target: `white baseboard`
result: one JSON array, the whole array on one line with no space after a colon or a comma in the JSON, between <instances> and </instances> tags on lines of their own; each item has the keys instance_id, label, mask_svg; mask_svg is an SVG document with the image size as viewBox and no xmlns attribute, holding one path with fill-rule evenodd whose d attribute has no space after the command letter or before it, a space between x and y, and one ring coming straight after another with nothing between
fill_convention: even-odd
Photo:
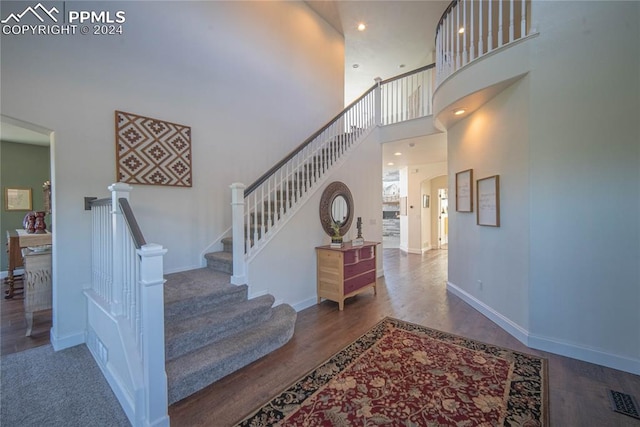
<instances>
[{"instance_id":1,"label":"white baseboard","mask_svg":"<svg viewBox=\"0 0 640 427\"><path fill-rule=\"evenodd\" d=\"M524 344L528 346L528 341L529 331L514 322L465 291L449 281L447 283L447 290L459 297L474 308Z\"/></svg>"},{"instance_id":2,"label":"white baseboard","mask_svg":"<svg viewBox=\"0 0 640 427\"><path fill-rule=\"evenodd\" d=\"M555 339L534 334L529 334L529 347L544 351L592 363L635 374L640 376L640 360L625 357L605 352L592 348L573 343L569 343L561 341Z\"/></svg>"},{"instance_id":3,"label":"white baseboard","mask_svg":"<svg viewBox=\"0 0 640 427\"><path fill-rule=\"evenodd\" d=\"M85 335L85 331L81 331L74 334L61 337L56 336L52 327L50 333L50 340L53 347L54 351L58 351L62 350L82 344L86 343Z\"/></svg>"},{"instance_id":4,"label":"white baseboard","mask_svg":"<svg viewBox=\"0 0 640 427\"><path fill-rule=\"evenodd\" d=\"M534 334L509 319L451 282L447 282L447 290L459 297L528 347L612 368L640 375L640 360L608 353L581 345Z\"/></svg>"},{"instance_id":5,"label":"white baseboard","mask_svg":"<svg viewBox=\"0 0 640 427\"><path fill-rule=\"evenodd\" d=\"M316 304L317 304L317 297L313 297L293 304L292 305L296 312L299 312Z\"/></svg>"}]
</instances>

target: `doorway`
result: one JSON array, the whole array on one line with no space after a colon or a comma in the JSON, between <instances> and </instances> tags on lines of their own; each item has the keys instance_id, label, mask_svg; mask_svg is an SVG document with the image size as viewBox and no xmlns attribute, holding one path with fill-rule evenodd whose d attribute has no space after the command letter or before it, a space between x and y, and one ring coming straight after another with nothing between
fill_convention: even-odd
<instances>
[{"instance_id":1,"label":"doorway","mask_svg":"<svg viewBox=\"0 0 640 427\"><path fill-rule=\"evenodd\" d=\"M439 188L438 191L438 249L448 249L448 190L445 188Z\"/></svg>"}]
</instances>

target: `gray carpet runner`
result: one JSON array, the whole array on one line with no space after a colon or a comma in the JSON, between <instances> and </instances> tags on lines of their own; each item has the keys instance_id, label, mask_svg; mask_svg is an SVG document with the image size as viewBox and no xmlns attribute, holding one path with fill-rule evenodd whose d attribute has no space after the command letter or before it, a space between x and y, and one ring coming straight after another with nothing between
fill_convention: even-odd
<instances>
[{"instance_id":1,"label":"gray carpet runner","mask_svg":"<svg viewBox=\"0 0 640 427\"><path fill-rule=\"evenodd\" d=\"M297 314L291 306L284 304L273 307L274 297L269 294L248 300L246 285L231 285L227 266L211 265L210 256L206 255L210 267L166 275L165 294L165 318L166 368L168 380L168 396L170 405L186 397L275 350L289 341L293 334ZM231 259L225 253L221 258Z\"/></svg>"}]
</instances>

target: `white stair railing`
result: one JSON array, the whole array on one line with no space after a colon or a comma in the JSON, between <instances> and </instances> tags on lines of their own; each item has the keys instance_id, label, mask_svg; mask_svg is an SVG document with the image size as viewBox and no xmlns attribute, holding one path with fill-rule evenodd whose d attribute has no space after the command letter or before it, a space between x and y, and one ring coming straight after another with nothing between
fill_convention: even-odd
<instances>
[{"instance_id":1,"label":"white stair railing","mask_svg":"<svg viewBox=\"0 0 640 427\"><path fill-rule=\"evenodd\" d=\"M164 340L163 256L167 251L159 245L146 243L129 204L129 194L132 187L121 182L109 186L112 197L91 202L92 220L92 288L84 292L88 301L88 323L87 344L133 426L169 426Z\"/></svg>"},{"instance_id":2,"label":"white stair railing","mask_svg":"<svg viewBox=\"0 0 640 427\"><path fill-rule=\"evenodd\" d=\"M436 30L436 87L440 85L446 78L469 63L501 47L522 39L532 32L531 25L531 0L454 0L443 14Z\"/></svg>"},{"instance_id":3,"label":"white stair railing","mask_svg":"<svg viewBox=\"0 0 640 427\"><path fill-rule=\"evenodd\" d=\"M233 259L233 274L230 281L235 284L246 284L247 264L278 231L310 195L321 186L332 169L344 162L347 154L377 126L391 124L432 115L433 73L436 64L432 64L386 80L376 79L376 84L333 119L294 150L249 187L241 183L231 184Z\"/></svg>"}]
</instances>

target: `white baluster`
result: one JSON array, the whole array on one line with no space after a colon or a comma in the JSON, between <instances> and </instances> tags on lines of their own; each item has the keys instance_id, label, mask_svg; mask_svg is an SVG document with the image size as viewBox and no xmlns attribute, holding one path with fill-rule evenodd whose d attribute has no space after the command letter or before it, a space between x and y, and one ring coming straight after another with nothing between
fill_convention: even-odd
<instances>
[{"instance_id":1,"label":"white baluster","mask_svg":"<svg viewBox=\"0 0 640 427\"><path fill-rule=\"evenodd\" d=\"M522 0L521 5L521 32L520 34L521 38L522 38L526 37L527 33L526 16L527 18L526 9L526 0Z\"/></svg>"},{"instance_id":2,"label":"white baluster","mask_svg":"<svg viewBox=\"0 0 640 427\"><path fill-rule=\"evenodd\" d=\"M129 194L133 187L124 183L115 183L108 187L112 194L112 234L114 243L112 249L112 268L113 274L111 314L117 316L123 314L124 309L123 305L124 277L123 265L125 264L122 251L126 225L120 208L119 199L122 198L129 200Z\"/></svg>"},{"instance_id":3,"label":"white baluster","mask_svg":"<svg viewBox=\"0 0 640 427\"><path fill-rule=\"evenodd\" d=\"M487 53L492 51L493 49L493 34L492 13L492 0L488 0L488 15L487 13L488 19L488 36L487 49Z\"/></svg>"},{"instance_id":4,"label":"white baluster","mask_svg":"<svg viewBox=\"0 0 640 427\"><path fill-rule=\"evenodd\" d=\"M456 63L455 70L461 68L460 41L459 28L460 30L460 11L461 9L459 1L455 6L456 12L455 38L456 48Z\"/></svg>"},{"instance_id":5,"label":"white baluster","mask_svg":"<svg viewBox=\"0 0 640 427\"><path fill-rule=\"evenodd\" d=\"M510 0L509 6L510 10L510 15L509 36L509 42L513 42L514 40L514 9L515 5L514 4L514 0Z\"/></svg>"},{"instance_id":6,"label":"white baluster","mask_svg":"<svg viewBox=\"0 0 640 427\"><path fill-rule=\"evenodd\" d=\"M479 0L479 17L478 24L479 22L478 41L478 57L482 56L484 53L484 44L483 21L483 10L484 0Z\"/></svg>"},{"instance_id":7,"label":"white baluster","mask_svg":"<svg viewBox=\"0 0 640 427\"><path fill-rule=\"evenodd\" d=\"M472 0L471 3L471 18L469 23L470 29L470 59L468 60L473 61L475 58L475 27L474 10L475 6L474 5L474 1Z\"/></svg>"},{"instance_id":8,"label":"white baluster","mask_svg":"<svg viewBox=\"0 0 640 427\"><path fill-rule=\"evenodd\" d=\"M498 3L499 12L498 31L498 47L501 47L503 44L503 1L501 0Z\"/></svg>"},{"instance_id":9,"label":"white baluster","mask_svg":"<svg viewBox=\"0 0 640 427\"><path fill-rule=\"evenodd\" d=\"M463 25L464 31L461 35L462 38L463 36L463 52L462 59L463 63L461 64L465 65L468 61L467 52L467 32L469 29L467 24L466 9L467 5L467 1L466 0L462 0L463 2Z\"/></svg>"}]
</instances>

